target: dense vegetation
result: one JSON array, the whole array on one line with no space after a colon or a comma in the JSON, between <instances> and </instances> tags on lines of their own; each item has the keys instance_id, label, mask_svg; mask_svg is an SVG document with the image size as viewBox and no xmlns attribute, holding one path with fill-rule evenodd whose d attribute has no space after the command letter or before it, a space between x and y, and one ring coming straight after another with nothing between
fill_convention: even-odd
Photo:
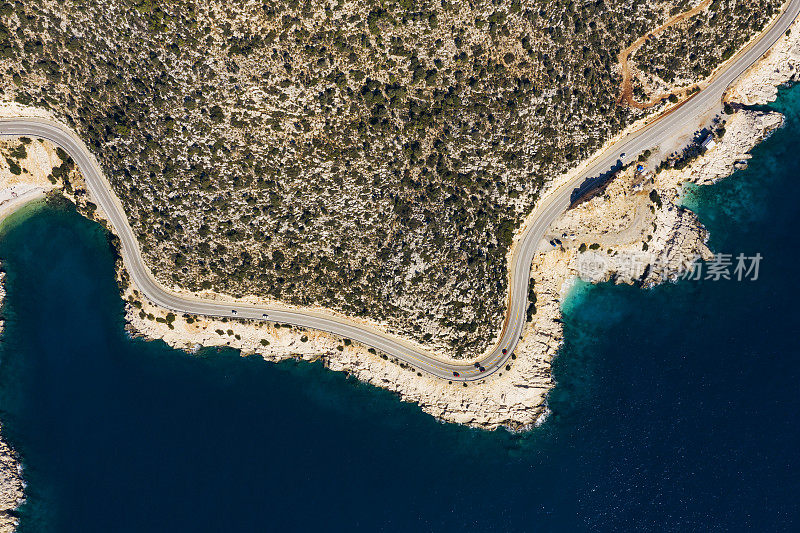
<instances>
[{"instance_id":1,"label":"dense vegetation","mask_svg":"<svg viewBox=\"0 0 800 533\"><path fill-rule=\"evenodd\" d=\"M468 355L482 350L503 319L506 285L506 256L514 231L547 181L567 170L636 118L639 112L620 107L616 54L628 43L665 20L677 3L667 0L503 0L451 1L372 0L211 2L135 0L29 0L0 4L1 98L49 108L78 131L96 153L128 213L147 262L161 281L192 290L211 289L239 296L253 294L302 305L321 305L382 321L412 337ZM736 10L719 10L714 28L728 26ZM668 47L660 55L682 59L686 51ZM729 0L724 5L746 6L747 0Z\"/></svg>"}]
</instances>

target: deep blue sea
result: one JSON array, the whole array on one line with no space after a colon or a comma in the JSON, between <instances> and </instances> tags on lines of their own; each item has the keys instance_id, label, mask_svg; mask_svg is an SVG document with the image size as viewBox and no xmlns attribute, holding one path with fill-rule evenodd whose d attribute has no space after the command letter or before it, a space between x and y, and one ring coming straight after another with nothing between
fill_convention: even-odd
<instances>
[{"instance_id":1,"label":"deep blue sea","mask_svg":"<svg viewBox=\"0 0 800 533\"><path fill-rule=\"evenodd\" d=\"M797 346L800 288L797 282L800 174L800 88L784 90L776 107L790 116L786 127L756 149L749 168L712 187L692 189L686 199L711 231L714 251L763 255L758 281L687 281L646 290L608 285L580 286L566 306L566 342L553 367L558 384L548 400L553 414L543 426L525 434L489 433L439 423L390 394L308 363L286 362L277 365L215 349L192 356L155 342L128 339L123 329L123 309L113 278L113 257L102 229L67 209L39 206L17 214L3 226L0 253L7 274L6 328L0 344L0 412L5 436L23 456L29 497L21 512L23 532L435 531L666 531L797 530L800 526L800 351Z\"/></svg>"}]
</instances>

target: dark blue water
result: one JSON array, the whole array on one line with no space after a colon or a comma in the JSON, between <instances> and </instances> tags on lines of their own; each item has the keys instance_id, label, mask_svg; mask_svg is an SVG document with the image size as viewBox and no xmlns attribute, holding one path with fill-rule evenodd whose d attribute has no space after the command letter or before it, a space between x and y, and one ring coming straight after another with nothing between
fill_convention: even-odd
<instances>
[{"instance_id":1,"label":"dark blue water","mask_svg":"<svg viewBox=\"0 0 800 533\"><path fill-rule=\"evenodd\" d=\"M29 502L22 508L22 531L283 531L287 530L362 531L782 530L799 528L800 430L795 416L800 406L800 356L796 343L800 293L796 280L799 176L800 87L783 93L777 107L791 115L787 127L758 148L750 168L715 186L693 190L687 199L710 228L715 251L764 255L758 282L685 282L648 291L605 285L581 290L570 303L566 319L566 343L553 368L559 384L550 396L551 417L545 425L525 435L480 432L438 423L392 395L310 364L289 362L275 365L229 352L209 351L194 357L154 343L127 339L123 329L122 308L113 280L113 258L101 228L65 208L41 207L10 220L0 240L0 253L8 273L7 325L0 351L0 406L5 435L24 457Z\"/></svg>"}]
</instances>

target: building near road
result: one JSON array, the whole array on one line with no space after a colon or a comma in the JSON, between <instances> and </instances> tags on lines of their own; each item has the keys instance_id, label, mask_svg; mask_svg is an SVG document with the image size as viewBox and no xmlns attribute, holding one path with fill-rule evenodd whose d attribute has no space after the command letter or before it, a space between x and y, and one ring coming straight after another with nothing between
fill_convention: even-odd
<instances>
[{"instance_id":1,"label":"building near road","mask_svg":"<svg viewBox=\"0 0 800 533\"><path fill-rule=\"evenodd\" d=\"M701 144L702 148L706 151L713 149L716 145L716 143L714 139L712 134L709 134L702 142Z\"/></svg>"}]
</instances>

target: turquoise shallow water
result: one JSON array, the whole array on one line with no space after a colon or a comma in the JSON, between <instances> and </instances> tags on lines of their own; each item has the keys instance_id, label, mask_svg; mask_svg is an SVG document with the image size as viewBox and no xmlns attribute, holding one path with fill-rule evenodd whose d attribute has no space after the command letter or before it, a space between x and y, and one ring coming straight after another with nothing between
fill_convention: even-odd
<instances>
[{"instance_id":1,"label":"turquoise shallow water","mask_svg":"<svg viewBox=\"0 0 800 533\"><path fill-rule=\"evenodd\" d=\"M799 317L796 276L798 211L795 200L800 166L796 140L800 127L800 88L783 92L777 107L791 114L787 126L757 149L750 168L717 185L692 191L685 202L695 207L711 231L714 250L764 255L759 282L685 282L647 290L607 285L580 288L569 303L565 319L565 344L553 367L558 384L549 397L552 415L543 426L523 435L481 432L439 423L387 393L311 364L287 362L276 365L214 349L195 356L125 337L121 305L113 280L113 259L102 230L68 209L40 207L8 221L0 239L0 254L8 273L7 326L0 345L0 412L6 436L24 457L29 498L22 510L22 531L276 531L313 529L354 531L779 530L798 528L799 432L793 415L800 406L798 350L794 342Z\"/></svg>"}]
</instances>

